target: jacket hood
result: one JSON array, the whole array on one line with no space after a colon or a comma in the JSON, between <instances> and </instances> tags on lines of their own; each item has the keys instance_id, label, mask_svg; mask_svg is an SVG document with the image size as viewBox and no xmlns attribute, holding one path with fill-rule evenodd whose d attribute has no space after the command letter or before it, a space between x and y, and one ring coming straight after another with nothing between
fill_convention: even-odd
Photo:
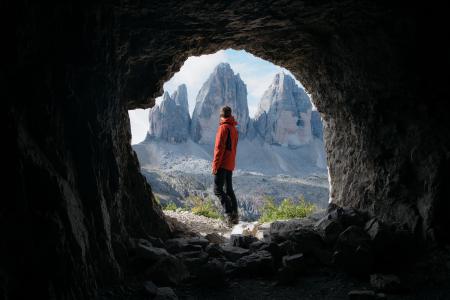
<instances>
[{"instance_id":1,"label":"jacket hood","mask_svg":"<svg viewBox=\"0 0 450 300\"><path fill-rule=\"evenodd\" d=\"M238 124L234 118L235 117L231 116L226 118L221 117L220 119L220 123L219 123L220 125L225 124L229 124L234 126Z\"/></svg>"}]
</instances>

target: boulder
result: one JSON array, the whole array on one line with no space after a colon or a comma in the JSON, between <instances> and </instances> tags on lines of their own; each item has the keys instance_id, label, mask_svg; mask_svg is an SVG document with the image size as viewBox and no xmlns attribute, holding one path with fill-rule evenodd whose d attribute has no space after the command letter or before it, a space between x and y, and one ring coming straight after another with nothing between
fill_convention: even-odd
<instances>
[{"instance_id":1,"label":"boulder","mask_svg":"<svg viewBox=\"0 0 450 300\"><path fill-rule=\"evenodd\" d=\"M262 247L266 245L268 245L268 243L260 240L258 240L254 242L249 245L249 248L251 252L254 252L258 250Z\"/></svg>"},{"instance_id":2,"label":"boulder","mask_svg":"<svg viewBox=\"0 0 450 300\"><path fill-rule=\"evenodd\" d=\"M205 235L205 239L206 239L211 243L217 244L221 244L225 243L226 239L222 236L214 232L215 233L210 233Z\"/></svg>"},{"instance_id":3,"label":"boulder","mask_svg":"<svg viewBox=\"0 0 450 300\"><path fill-rule=\"evenodd\" d=\"M270 252L273 258L276 263L282 260L281 259L281 258L284 254L280 248L277 243L272 242L268 242L270 243L264 242L260 243L260 241L259 241L252 243L250 246L250 250L253 252L264 250Z\"/></svg>"},{"instance_id":4,"label":"boulder","mask_svg":"<svg viewBox=\"0 0 450 300\"><path fill-rule=\"evenodd\" d=\"M316 223L315 228L320 234L322 238L326 244L331 245L335 243L338 237L342 232L344 229L339 221L331 219L327 218L329 217L325 217Z\"/></svg>"},{"instance_id":5,"label":"boulder","mask_svg":"<svg viewBox=\"0 0 450 300\"><path fill-rule=\"evenodd\" d=\"M170 255L166 250L162 248L154 247L143 244L139 243L141 244L138 244L135 250L136 254L137 257L146 261L153 262L154 262L163 258L170 256Z\"/></svg>"},{"instance_id":6,"label":"boulder","mask_svg":"<svg viewBox=\"0 0 450 300\"><path fill-rule=\"evenodd\" d=\"M209 257L207 253L203 251L190 251L188 252L183 252L176 254L176 257L180 259L185 264L188 269L190 273L194 274L198 273L198 271L202 265L203 265L207 262Z\"/></svg>"},{"instance_id":7,"label":"boulder","mask_svg":"<svg viewBox=\"0 0 450 300\"><path fill-rule=\"evenodd\" d=\"M156 298L155 296L154 300L178 300L178 298L172 288L168 287L161 287L157 289Z\"/></svg>"},{"instance_id":8,"label":"boulder","mask_svg":"<svg viewBox=\"0 0 450 300\"><path fill-rule=\"evenodd\" d=\"M268 251L261 250L242 257L237 260L236 264L238 269L237 272L242 275L247 275L266 276L274 274L274 264L272 256Z\"/></svg>"},{"instance_id":9,"label":"boulder","mask_svg":"<svg viewBox=\"0 0 450 300\"><path fill-rule=\"evenodd\" d=\"M224 263L216 259L211 259L205 264L201 266L197 275L199 284L203 286L212 287L220 287L225 285L226 275L225 270Z\"/></svg>"},{"instance_id":10,"label":"boulder","mask_svg":"<svg viewBox=\"0 0 450 300\"><path fill-rule=\"evenodd\" d=\"M131 239L130 242L130 247L129 251L130 257L130 267L134 273L140 273L144 272L150 266L159 260L166 257L171 256L164 248L153 247L149 241L144 239Z\"/></svg>"},{"instance_id":11,"label":"boulder","mask_svg":"<svg viewBox=\"0 0 450 300\"><path fill-rule=\"evenodd\" d=\"M282 242L289 238L290 235L297 230L308 228L313 228L314 222L307 218L302 218L300 219L295 219L284 221L276 221L270 224L269 234L271 241L278 243Z\"/></svg>"},{"instance_id":12,"label":"boulder","mask_svg":"<svg viewBox=\"0 0 450 300\"><path fill-rule=\"evenodd\" d=\"M347 248L355 249L359 246L363 246L370 249L371 241L370 236L360 227L353 225L350 226L339 235L336 244L336 248L340 250Z\"/></svg>"},{"instance_id":13,"label":"boulder","mask_svg":"<svg viewBox=\"0 0 450 300\"><path fill-rule=\"evenodd\" d=\"M231 234L230 239L230 244L236 247L239 247L249 249L251 243L255 242L259 240L255 237L251 235L233 234Z\"/></svg>"},{"instance_id":14,"label":"boulder","mask_svg":"<svg viewBox=\"0 0 450 300\"><path fill-rule=\"evenodd\" d=\"M288 240L287 240L278 244L277 244L280 251L281 255L292 254L294 254L294 245L292 241Z\"/></svg>"},{"instance_id":15,"label":"boulder","mask_svg":"<svg viewBox=\"0 0 450 300\"><path fill-rule=\"evenodd\" d=\"M238 247L236 247L229 245L222 245L221 248L225 257L232 261L235 261L244 256L249 254L251 250Z\"/></svg>"},{"instance_id":16,"label":"boulder","mask_svg":"<svg viewBox=\"0 0 450 300\"><path fill-rule=\"evenodd\" d=\"M334 204L330 206L329 204L327 217L331 220L336 220L341 223L344 228L354 225L358 226L363 227L368 218L366 214L353 208L340 207Z\"/></svg>"},{"instance_id":17,"label":"boulder","mask_svg":"<svg viewBox=\"0 0 450 300\"><path fill-rule=\"evenodd\" d=\"M390 293L396 293L402 291L402 287L400 279L398 276L391 274L387 275L381 274L372 274L370 277L370 282L372 287L378 291L380 291Z\"/></svg>"},{"instance_id":18,"label":"boulder","mask_svg":"<svg viewBox=\"0 0 450 300\"><path fill-rule=\"evenodd\" d=\"M152 236L150 236L148 234L147 239L153 246L161 248L165 248L165 245L161 238L157 238Z\"/></svg>"},{"instance_id":19,"label":"boulder","mask_svg":"<svg viewBox=\"0 0 450 300\"><path fill-rule=\"evenodd\" d=\"M282 261L284 267L292 268L293 269L297 271L299 271L306 267L307 265L307 263L304 255L302 254L304 253L299 253L299 254L283 256Z\"/></svg>"},{"instance_id":20,"label":"boulder","mask_svg":"<svg viewBox=\"0 0 450 300\"><path fill-rule=\"evenodd\" d=\"M217 244L209 244L205 249L205 250L208 254L211 257L215 257L215 258L224 256L224 252L222 248Z\"/></svg>"},{"instance_id":21,"label":"boulder","mask_svg":"<svg viewBox=\"0 0 450 300\"><path fill-rule=\"evenodd\" d=\"M159 260L146 271L146 275L155 282L159 285L176 285L180 283L185 279L189 277L189 273L186 267L183 262L179 259L172 255L170 255Z\"/></svg>"},{"instance_id":22,"label":"boulder","mask_svg":"<svg viewBox=\"0 0 450 300\"><path fill-rule=\"evenodd\" d=\"M351 300L372 300L377 299L376 294L374 291L370 290L353 290L348 293L348 298Z\"/></svg>"},{"instance_id":23,"label":"boulder","mask_svg":"<svg viewBox=\"0 0 450 300\"><path fill-rule=\"evenodd\" d=\"M144 295L148 295L152 298L156 296L158 288L152 281L146 281L143 284Z\"/></svg>"},{"instance_id":24,"label":"boulder","mask_svg":"<svg viewBox=\"0 0 450 300\"><path fill-rule=\"evenodd\" d=\"M177 238L169 239L165 242L167 250L171 253L175 253L191 251L201 251L205 245L206 246L209 243L208 240L201 238L201 239L196 237L192 238L187 237L183 237L181 238Z\"/></svg>"},{"instance_id":25,"label":"boulder","mask_svg":"<svg viewBox=\"0 0 450 300\"><path fill-rule=\"evenodd\" d=\"M312 253L319 249L324 249L324 244L320 235L315 231L311 229L302 228L294 231L290 233L288 237L293 243L293 251L296 253Z\"/></svg>"}]
</instances>

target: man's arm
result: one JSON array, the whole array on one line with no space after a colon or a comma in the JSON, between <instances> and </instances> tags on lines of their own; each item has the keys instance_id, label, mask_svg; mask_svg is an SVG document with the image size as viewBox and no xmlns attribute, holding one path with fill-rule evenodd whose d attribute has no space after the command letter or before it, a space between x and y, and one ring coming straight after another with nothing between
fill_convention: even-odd
<instances>
[{"instance_id":1,"label":"man's arm","mask_svg":"<svg viewBox=\"0 0 450 300\"><path fill-rule=\"evenodd\" d=\"M215 143L214 152L214 156L212 164L212 174L216 174L219 168L222 161L223 156L225 152L226 142L225 126L219 126L216 136Z\"/></svg>"}]
</instances>

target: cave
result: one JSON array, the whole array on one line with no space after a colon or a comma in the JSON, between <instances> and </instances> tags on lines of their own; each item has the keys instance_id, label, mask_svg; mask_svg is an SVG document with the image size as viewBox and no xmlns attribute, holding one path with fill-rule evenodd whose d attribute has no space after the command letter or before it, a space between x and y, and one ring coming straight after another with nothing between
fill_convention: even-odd
<instances>
[{"instance_id":1,"label":"cave","mask_svg":"<svg viewBox=\"0 0 450 300\"><path fill-rule=\"evenodd\" d=\"M332 189L331 198L334 204L360 209L387 222L397 223L410 232L425 246L448 244L450 229L447 215L450 211L447 173L450 168L450 140L446 110L449 56L447 19L439 7L424 4L359 1L246 1L220 2L190 1L169 1L155 3L151 1L98 1L90 4L74 1L39 4L28 1L7 1L2 7L11 30L7 31L1 79L6 119L5 187L0 216L1 237L0 293L4 299L20 299L27 295L52 299L92 299L99 287L119 282L126 278L127 246L130 237L156 236L166 238L172 235L172 228L166 223L149 186L139 172L139 164L130 144L131 136L127 110L154 106L155 97L162 95L162 86L189 56L212 53L225 48L242 49L290 70L312 95L314 102L324 121L324 134Z\"/></svg>"}]
</instances>

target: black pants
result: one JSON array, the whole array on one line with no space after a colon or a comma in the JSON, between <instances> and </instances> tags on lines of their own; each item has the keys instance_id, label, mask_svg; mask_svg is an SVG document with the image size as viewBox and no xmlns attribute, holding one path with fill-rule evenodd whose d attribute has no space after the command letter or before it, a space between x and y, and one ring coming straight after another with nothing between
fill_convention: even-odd
<instances>
[{"instance_id":1,"label":"black pants","mask_svg":"<svg viewBox=\"0 0 450 300\"><path fill-rule=\"evenodd\" d=\"M219 198L224 209L226 214L237 213L237 202L236 197L233 190L232 183L232 172L222 168L220 168L214 177L214 194ZM225 193L224 190L224 184L225 186Z\"/></svg>"}]
</instances>

